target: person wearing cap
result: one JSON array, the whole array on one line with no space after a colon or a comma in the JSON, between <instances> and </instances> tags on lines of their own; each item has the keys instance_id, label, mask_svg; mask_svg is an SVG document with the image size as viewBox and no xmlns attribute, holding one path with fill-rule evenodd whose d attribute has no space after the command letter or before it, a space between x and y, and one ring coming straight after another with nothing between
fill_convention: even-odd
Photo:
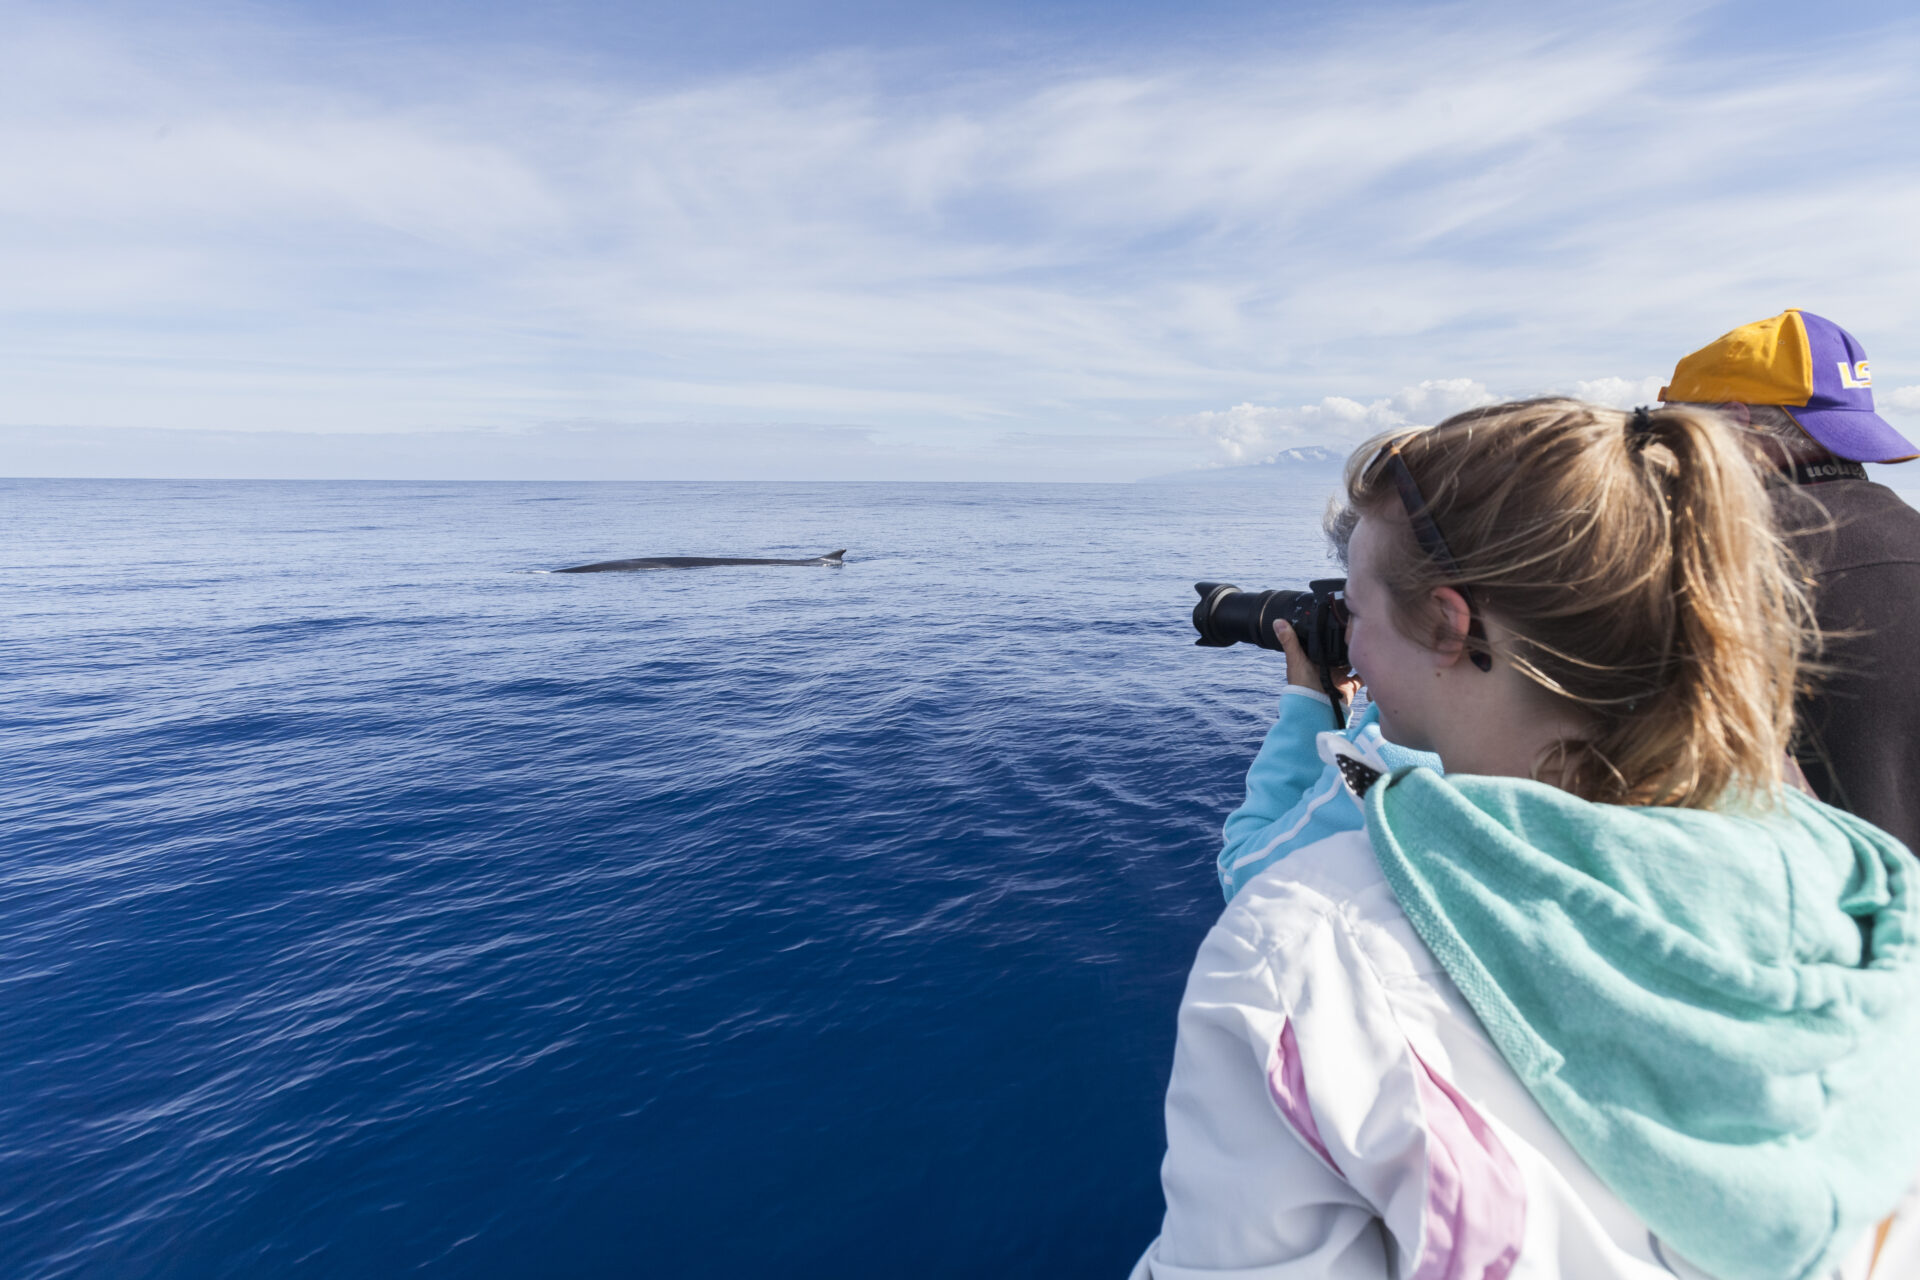
<instances>
[{"instance_id":1,"label":"person wearing cap","mask_svg":"<svg viewBox=\"0 0 1920 1280\"><path fill-rule=\"evenodd\" d=\"M1920 848L1920 599L1920 514L1889 489L1868 479L1863 463L1903 462L1920 455L1920 449L1874 412L1869 361L1858 340L1832 321L1797 308L1736 329L1681 360L1659 398L1670 404L1698 404L1717 409L1750 429L1755 457L1774 479L1774 518L1814 579L1817 620L1828 641L1820 659L1827 672L1802 692L1796 703L1795 757L1818 797L1890 831L1911 849Z\"/></svg>"}]
</instances>

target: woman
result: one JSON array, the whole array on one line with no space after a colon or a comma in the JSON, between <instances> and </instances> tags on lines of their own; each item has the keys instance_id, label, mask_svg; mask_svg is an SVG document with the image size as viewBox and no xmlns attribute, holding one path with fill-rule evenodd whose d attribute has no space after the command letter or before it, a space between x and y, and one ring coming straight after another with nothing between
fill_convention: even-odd
<instances>
[{"instance_id":1,"label":"woman","mask_svg":"<svg viewBox=\"0 0 1920 1280\"><path fill-rule=\"evenodd\" d=\"M1137 1280L1206 1277L1810 1277L1867 1275L1882 1222L1920 1169L1920 918L1910 854L1883 832L1781 785L1807 607L1756 476L1721 423L1691 409L1622 412L1551 399L1490 407L1365 446L1348 465L1345 512L1329 525L1348 564L1349 648L1388 742L1437 755L1444 768L1400 767L1337 729L1314 671L1294 644L1281 724L1318 718L1317 740L1275 729L1253 765L1240 822L1282 819L1301 797L1263 779L1311 779L1309 746L1344 775L1349 828L1291 852L1241 885L1200 950L1184 997L1167 1107L1166 1222L1134 1272Z\"/></svg>"}]
</instances>

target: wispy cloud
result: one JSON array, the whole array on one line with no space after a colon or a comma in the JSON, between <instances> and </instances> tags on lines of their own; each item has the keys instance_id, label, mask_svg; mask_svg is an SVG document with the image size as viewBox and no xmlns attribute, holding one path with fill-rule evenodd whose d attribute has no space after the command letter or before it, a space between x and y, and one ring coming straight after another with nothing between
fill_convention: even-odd
<instances>
[{"instance_id":1,"label":"wispy cloud","mask_svg":"<svg viewBox=\"0 0 1920 1280\"><path fill-rule=\"evenodd\" d=\"M1451 388L1456 369L1497 388L1592 386L1595 398L1639 395L1610 372L1657 369L1731 325L1795 304L1832 314L1866 337L1881 376L1920 377L1920 352L1894 346L1920 330L1920 174L1909 171L1904 140L1919 122L1908 35L1775 61L1696 58L1687 39L1731 10L1658 17L1634 15L1575 35L1520 21L1462 30L1453 11L1204 62L1136 54L1106 65L931 77L904 91L882 57L846 55L668 88L475 51L413 63L392 53L299 52L311 32L217 29L196 43L69 18L20 18L0 58L0 366L13 423L315 432L527 428L564 421L864 423L887 457L1000 455L1010 433L1083 442L1047 453L1046 474L1106 474L1230 456L1424 413L1393 388Z\"/></svg>"}]
</instances>

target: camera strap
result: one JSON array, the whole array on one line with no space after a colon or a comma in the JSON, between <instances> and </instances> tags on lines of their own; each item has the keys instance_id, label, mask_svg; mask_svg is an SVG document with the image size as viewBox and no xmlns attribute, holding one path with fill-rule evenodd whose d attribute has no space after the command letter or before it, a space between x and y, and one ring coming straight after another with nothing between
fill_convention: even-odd
<instances>
[{"instance_id":1,"label":"camera strap","mask_svg":"<svg viewBox=\"0 0 1920 1280\"><path fill-rule=\"evenodd\" d=\"M1335 714L1337 724L1343 728L1347 725L1349 706L1346 700L1336 685L1329 668L1321 665L1318 669L1322 687L1327 696Z\"/></svg>"}]
</instances>

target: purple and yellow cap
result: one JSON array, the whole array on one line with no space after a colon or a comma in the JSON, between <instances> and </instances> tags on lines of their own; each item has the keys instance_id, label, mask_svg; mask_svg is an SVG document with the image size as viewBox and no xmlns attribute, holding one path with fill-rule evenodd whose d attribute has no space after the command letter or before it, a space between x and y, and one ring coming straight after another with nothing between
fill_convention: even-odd
<instances>
[{"instance_id":1,"label":"purple and yellow cap","mask_svg":"<svg viewBox=\"0 0 1920 1280\"><path fill-rule=\"evenodd\" d=\"M1864 462L1901 462L1920 455L1918 448L1877 414L1873 407L1869 361L1856 339L1831 321L1791 308L1777 316L1737 328L1680 361L1659 399L1669 402L1780 405L1808 436L1840 458Z\"/></svg>"}]
</instances>

